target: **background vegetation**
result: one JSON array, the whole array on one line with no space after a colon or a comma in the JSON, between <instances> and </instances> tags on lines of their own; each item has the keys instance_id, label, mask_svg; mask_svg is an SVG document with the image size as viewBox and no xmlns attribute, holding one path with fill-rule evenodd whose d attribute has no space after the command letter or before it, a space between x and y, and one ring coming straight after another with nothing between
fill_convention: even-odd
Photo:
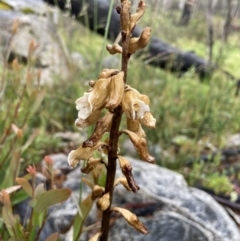
<instances>
[{"instance_id":1,"label":"background vegetation","mask_svg":"<svg viewBox=\"0 0 240 241\"><path fill-rule=\"evenodd\" d=\"M240 59L240 36L238 32L231 34L227 43L223 43L221 36L224 17L215 15L213 19L214 33L213 61L221 68L213 72L211 76L201 81L193 69L181 75L157 68L151 67L139 59L131 60L129 68L129 84L137 88L143 93L147 93L151 100L151 111L157 120L156 130L146 130L151 149L159 165L175 170L183 174L190 185L203 187L211 189L216 193L227 195L234 191L233 179L236 186L240 183L240 177L237 173L237 169L220 168L223 164L220 151L227 146L228 136L240 132L240 96L235 96L236 84L221 69L228 71L238 79L240 75L239 63ZM95 33L91 32L78 23L70 23L70 19L63 17L60 22L58 32L69 52L80 52L84 60L83 68L78 68L74 65L70 65L72 76L68 79L62 79L58 75L51 86L32 85L36 82L38 75L31 67L15 63L11 66L0 66L1 83L0 100L0 189L7 188L16 185L15 178L26 174L26 169L29 164L39 166L45 155L60 152L68 153L68 149L63 147L61 140L54 137L55 132L78 131L74 125L77 113L75 106L75 101L87 88L87 82L97 77L100 64L104 64L104 59L109 56L105 48L106 41ZM179 26L177 23L180 17L180 11L164 11L160 9L154 10L149 8L144 22L139 24L143 26L151 26L154 35L184 51L193 51L199 56L208 59L207 30L206 18L203 12L196 13L188 26ZM16 204L22 201L27 196L21 193L12 202ZM28 173L26 180L31 179ZM237 18L235 24L240 24ZM4 223L0 222L0 229ZM24 74L27 70L29 75Z\"/></svg>"}]
</instances>

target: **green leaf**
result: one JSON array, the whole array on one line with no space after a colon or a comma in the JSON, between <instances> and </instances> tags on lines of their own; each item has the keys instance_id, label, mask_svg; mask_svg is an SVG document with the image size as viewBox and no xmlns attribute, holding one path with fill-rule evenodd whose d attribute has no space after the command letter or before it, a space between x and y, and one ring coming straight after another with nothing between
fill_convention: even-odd
<instances>
[{"instance_id":1,"label":"green leaf","mask_svg":"<svg viewBox=\"0 0 240 241\"><path fill-rule=\"evenodd\" d=\"M45 96L45 90L40 90L38 91L33 91L30 96L30 102L32 101L33 104L29 107L30 111L30 116L36 112L40 106Z\"/></svg>"},{"instance_id":2,"label":"green leaf","mask_svg":"<svg viewBox=\"0 0 240 241\"><path fill-rule=\"evenodd\" d=\"M20 203L27 199L28 197L29 199L29 195L22 189L17 192L13 193L12 198L12 206L16 206L15 205Z\"/></svg>"},{"instance_id":3,"label":"green leaf","mask_svg":"<svg viewBox=\"0 0 240 241\"><path fill-rule=\"evenodd\" d=\"M46 192L45 187L44 189L44 185L45 184L41 183L40 184L39 183L35 189L34 194L35 198L37 198L42 195L42 194Z\"/></svg>"},{"instance_id":4,"label":"green leaf","mask_svg":"<svg viewBox=\"0 0 240 241\"><path fill-rule=\"evenodd\" d=\"M32 197L33 193L33 189L29 182L25 179L23 178L16 178L16 182L20 185L21 185L21 186L27 194L31 197Z\"/></svg>"},{"instance_id":5,"label":"green leaf","mask_svg":"<svg viewBox=\"0 0 240 241\"><path fill-rule=\"evenodd\" d=\"M45 241L57 241L58 239L58 233L54 233L50 235Z\"/></svg>"},{"instance_id":6,"label":"green leaf","mask_svg":"<svg viewBox=\"0 0 240 241\"><path fill-rule=\"evenodd\" d=\"M12 7L8 4L1 1L0 4L0 10L13 10L13 7Z\"/></svg>"},{"instance_id":7,"label":"green leaf","mask_svg":"<svg viewBox=\"0 0 240 241\"><path fill-rule=\"evenodd\" d=\"M24 153L27 148L32 144L39 132L39 129L35 129L28 139L27 141L22 148L22 153Z\"/></svg>"},{"instance_id":8,"label":"green leaf","mask_svg":"<svg viewBox=\"0 0 240 241\"><path fill-rule=\"evenodd\" d=\"M73 231L73 240L78 240L81 234L84 223L88 215L91 210L93 203L92 196L91 192L87 197L86 199L81 202L80 201L79 207L81 211L81 215L80 216L79 211L76 215L74 220ZM82 218L81 216L82 214Z\"/></svg>"},{"instance_id":9,"label":"green leaf","mask_svg":"<svg viewBox=\"0 0 240 241\"><path fill-rule=\"evenodd\" d=\"M41 195L37 198L37 203L34 210L35 211L39 213L40 213L46 210L51 206L56 204L67 200L71 195L71 190L66 188L67 189L54 189L46 192Z\"/></svg>"}]
</instances>

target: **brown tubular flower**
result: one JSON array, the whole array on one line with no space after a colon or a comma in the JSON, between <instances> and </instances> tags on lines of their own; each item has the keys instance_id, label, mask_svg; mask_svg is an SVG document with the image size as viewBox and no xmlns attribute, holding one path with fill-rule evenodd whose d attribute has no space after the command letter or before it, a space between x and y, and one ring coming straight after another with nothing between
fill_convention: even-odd
<instances>
[{"instance_id":1,"label":"brown tubular flower","mask_svg":"<svg viewBox=\"0 0 240 241\"><path fill-rule=\"evenodd\" d=\"M92 92L90 92L89 99L89 101L92 106L93 111L104 108L107 102L107 101L109 94L110 88L109 88L111 80L111 78L99 78L95 83Z\"/></svg>"},{"instance_id":2,"label":"brown tubular flower","mask_svg":"<svg viewBox=\"0 0 240 241\"><path fill-rule=\"evenodd\" d=\"M122 172L126 178L128 184L131 190L135 193L140 189L138 185L136 183L132 174L132 167L130 163L124 158L122 156L118 156L119 163L121 168Z\"/></svg>"},{"instance_id":3,"label":"brown tubular flower","mask_svg":"<svg viewBox=\"0 0 240 241\"><path fill-rule=\"evenodd\" d=\"M148 232L147 228L141 223L137 216L126 209L125 209L118 207L113 207L112 209L113 211L121 213L125 220L133 227L137 230L144 234L147 234Z\"/></svg>"},{"instance_id":4,"label":"brown tubular flower","mask_svg":"<svg viewBox=\"0 0 240 241\"><path fill-rule=\"evenodd\" d=\"M131 3L129 0L121 0L121 5L122 5L120 17L121 27L121 31L126 34L126 35L130 33L131 19L130 13Z\"/></svg>"},{"instance_id":5,"label":"brown tubular flower","mask_svg":"<svg viewBox=\"0 0 240 241\"><path fill-rule=\"evenodd\" d=\"M106 47L106 48L110 54L114 55L115 54L120 53L121 55L122 51L122 47L120 45L116 44L110 45L112 44L108 44Z\"/></svg>"},{"instance_id":6,"label":"brown tubular flower","mask_svg":"<svg viewBox=\"0 0 240 241\"><path fill-rule=\"evenodd\" d=\"M124 78L124 72L122 71L111 77L109 99L105 106L105 108L110 109L108 110L113 111L121 102L123 98L124 92L124 86L125 86L123 78Z\"/></svg>"},{"instance_id":7,"label":"brown tubular flower","mask_svg":"<svg viewBox=\"0 0 240 241\"><path fill-rule=\"evenodd\" d=\"M131 15L131 30L133 30L136 25L137 21L142 17L145 11L146 6L145 2L141 0L138 5L138 7L136 11L136 13Z\"/></svg>"},{"instance_id":8,"label":"brown tubular flower","mask_svg":"<svg viewBox=\"0 0 240 241\"><path fill-rule=\"evenodd\" d=\"M145 138L139 137L138 135L131 131L127 130L122 130L121 133L123 133L127 134L133 144L135 149L139 155L141 159L150 163L156 163L155 160L155 158L149 154L147 146L147 142Z\"/></svg>"},{"instance_id":9,"label":"brown tubular flower","mask_svg":"<svg viewBox=\"0 0 240 241\"><path fill-rule=\"evenodd\" d=\"M100 140L105 132L108 131L111 124L112 119L113 115L113 113L109 112L107 112L105 116L102 119L98 120L93 133L86 141L84 141L82 146L85 147L92 147L96 145Z\"/></svg>"},{"instance_id":10,"label":"brown tubular flower","mask_svg":"<svg viewBox=\"0 0 240 241\"><path fill-rule=\"evenodd\" d=\"M145 113L150 111L149 105L145 103L145 102L141 100L141 94L136 90L133 88L129 87L125 89L124 98L123 96L122 105L123 109L127 117L133 120L136 120L144 118L144 115Z\"/></svg>"},{"instance_id":11,"label":"brown tubular flower","mask_svg":"<svg viewBox=\"0 0 240 241\"><path fill-rule=\"evenodd\" d=\"M128 130L133 132L139 136L140 137L141 137L145 138L146 136L144 130L143 130L141 125L139 121L140 120L133 120L129 118L127 118L127 128Z\"/></svg>"},{"instance_id":12,"label":"brown tubular flower","mask_svg":"<svg viewBox=\"0 0 240 241\"><path fill-rule=\"evenodd\" d=\"M142 49L147 46L148 43L150 39L151 32L151 28L147 27L142 31L142 32L140 36L141 37L135 38L131 38L128 50L128 53L131 54L138 50Z\"/></svg>"},{"instance_id":13,"label":"brown tubular flower","mask_svg":"<svg viewBox=\"0 0 240 241\"><path fill-rule=\"evenodd\" d=\"M139 120L141 124L142 124L149 128L155 128L156 123L156 119L154 118L150 112L147 112L145 113L143 118Z\"/></svg>"},{"instance_id":14,"label":"brown tubular flower","mask_svg":"<svg viewBox=\"0 0 240 241\"><path fill-rule=\"evenodd\" d=\"M74 150L71 151L68 156L68 162L71 167L76 167L78 163L82 160L87 160L91 157L93 153L102 143L97 143L99 144L92 148L88 147L85 148L81 145L78 149Z\"/></svg>"}]
</instances>

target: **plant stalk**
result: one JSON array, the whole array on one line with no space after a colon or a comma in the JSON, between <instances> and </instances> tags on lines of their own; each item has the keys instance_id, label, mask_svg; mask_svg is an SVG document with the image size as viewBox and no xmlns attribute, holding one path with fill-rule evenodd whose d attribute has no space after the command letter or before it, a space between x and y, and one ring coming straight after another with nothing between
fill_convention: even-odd
<instances>
[{"instance_id":1,"label":"plant stalk","mask_svg":"<svg viewBox=\"0 0 240 241\"><path fill-rule=\"evenodd\" d=\"M101 227L101 230L102 234L100 238L100 241L107 241L108 239L109 228L111 211L112 201L114 186L115 177L117 162L118 141L119 133L119 128L121 121L122 113L122 109L121 105L115 109L110 132L109 147L108 160L107 173L107 177L105 189L105 193L109 193L110 195L110 204L108 208L103 212ZM131 36L131 34L126 35L126 33L122 32L122 64L121 69L124 73L124 83L126 83L127 78L127 74L128 62L131 55L129 54L128 53L128 47Z\"/></svg>"}]
</instances>

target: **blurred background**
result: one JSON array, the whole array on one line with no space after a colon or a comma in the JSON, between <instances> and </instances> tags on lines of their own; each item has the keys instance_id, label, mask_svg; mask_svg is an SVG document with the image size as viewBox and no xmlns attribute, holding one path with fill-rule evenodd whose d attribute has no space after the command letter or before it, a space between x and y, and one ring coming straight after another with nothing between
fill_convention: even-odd
<instances>
[{"instance_id":1,"label":"blurred background","mask_svg":"<svg viewBox=\"0 0 240 241\"><path fill-rule=\"evenodd\" d=\"M136 30L135 34L139 33L140 29L150 25L152 29L152 41L145 50L132 56L129 66L128 83L142 93L148 95L151 101L150 108L157 121L156 129L146 130L149 150L156 158L157 164L182 174L190 186L197 187L225 201L229 207L233 207L236 213L240 211L240 96L239 92L240 84L240 0L152 0L147 2L147 9ZM110 56L105 48L106 44L116 41L119 27L114 9L119 1L51 1L46 0L47 4L41 1L21 0L1 0L0 8L0 189L11 187L15 182L15 178L24 174L28 166L33 164L40 169L44 156L61 153L67 154L74 149L91 133L91 129L80 131L74 125L77 114L75 102L88 88L88 82L96 79L101 68L121 68L120 56ZM121 137L121 154L137 157L128 140ZM134 0L132 6L136 8L138 1ZM18 203L25 198L16 199Z\"/></svg>"}]
</instances>

